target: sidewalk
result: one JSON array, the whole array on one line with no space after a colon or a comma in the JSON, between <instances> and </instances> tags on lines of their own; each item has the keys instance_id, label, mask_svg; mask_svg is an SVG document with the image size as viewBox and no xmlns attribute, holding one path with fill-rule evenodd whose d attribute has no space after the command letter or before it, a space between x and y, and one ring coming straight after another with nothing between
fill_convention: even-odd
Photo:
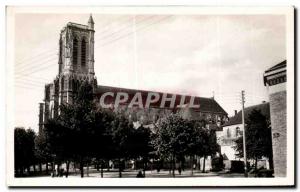
<instances>
[{"instance_id":1,"label":"sidewalk","mask_svg":"<svg viewBox=\"0 0 300 192\"><path fill-rule=\"evenodd\" d=\"M175 172L175 177L181 177L179 178L190 177L243 177L243 174L227 174L223 173L215 172L202 173L201 171L194 171L192 176L191 170L186 170L181 172L180 176L177 169ZM169 170L160 170L162 171L158 172L155 170L149 171L151 170L147 170L145 174L146 179L147 178L173 178L172 173L169 172ZM106 178L119 178L119 174L118 170L114 170L106 171L106 169L103 173L103 177ZM126 170L122 172L122 177L125 178L136 178L136 176L138 172L138 170ZM91 177L101 178L101 172L94 169L90 169L89 176L87 176L86 172L85 171L84 177ZM68 176L70 177L80 177L80 174L77 170L77 173L72 173Z\"/></svg>"}]
</instances>

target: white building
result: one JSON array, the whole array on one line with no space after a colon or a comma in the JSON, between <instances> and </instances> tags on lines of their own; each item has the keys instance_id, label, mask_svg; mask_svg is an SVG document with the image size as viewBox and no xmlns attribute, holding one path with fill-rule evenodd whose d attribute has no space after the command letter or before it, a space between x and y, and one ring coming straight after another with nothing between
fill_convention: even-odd
<instances>
[{"instance_id":1,"label":"white building","mask_svg":"<svg viewBox=\"0 0 300 192\"><path fill-rule=\"evenodd\" d=\"M221 153L223 156L225 161L226 160L243 160L238 157L236 157L236 151L234 148L236 144L235 145L235 140L243 135L244 128L242 124L242 113L240 110L237 114L237 111L234 116L229 119L222 127L222 130L216 132L217 140L218 144L221 146ZM266 116L268 120L269 118L270 120L270 107L269 103L263 102L264 103L245 108L245 117L246 119L253 109L260 110L262 114Z\"/></svg>"}]
</instances>

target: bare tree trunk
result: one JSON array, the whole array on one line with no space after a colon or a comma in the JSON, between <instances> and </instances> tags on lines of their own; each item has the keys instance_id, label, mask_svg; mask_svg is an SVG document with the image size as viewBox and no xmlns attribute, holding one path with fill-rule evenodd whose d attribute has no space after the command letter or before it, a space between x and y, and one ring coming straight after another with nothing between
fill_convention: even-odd
<instances>
[{"instance_id":1,"label":"bare tree trunk","mask_svg":"<svg viewBox=\"0 0 300 192\"><path fill-rule=\"evenodd\" d=\"M48 161L46 161L46 174L48 175L49 170L48 165Z\"/></svg>"},{"instance_id":2,"label":"bare tree trunk","mask_svg":"<svg viewBox=\"0 0 300 192\"><path fill-rule=\"evenodd\" d=\"M61 173L60 168L61 170L61 164L58 164L57 173L58 175L56 176L61 176L60 173Z\"/></svg>"},{"instance_id":3,"label":"bare tree trunk","mask_svg":"<svg viewBox=\"0 0 300 192\"><path fill-rule=\"evenodd\" d=\"M193 176L194 162L194 156L192 155L190 156L191 166L191 175Z\"/></svg>"},{"instance_id":4,"label":"bare tree trunk","mask_svg":"<svg viewBox=\"0 0 300 192\"><path fill-rule=\"evenodd\" d=\"M87 177L89 177L89 163L87 163Z\"/></svg>"},{"instance_id":5,"label":"bare tree trunk","mask_svg":"<svg viewBox=\"0 0 300 192\"><path fill-rule=\"evenodd\" d=\"M199 156L197 156L197 161L200 163L196 166L198 166L198 170L201 171L201 157Z\"/></svg>"},{"instance_id":6,"label":"bare tree trunk","mask_svg":"<svg viewBox=\"0 0 300 192\"><path fill-rule=\"evenodd\" d=\"M107 170L109 173L110 169L110 160L108 158L108 165Z\"/></svg>"},{"instance_id":7,"label":"bare tree trunk","mask_svg":"<svg viewBox=\"0 0 300 192\"><path fill-rule=\"evenodd\" d=\"M172 164L172 158L169 163L169 173L171 176Z\"/></svg>"},{"instance_id":8,"label":"bare tree trunk","mask_svg":"<svg viewBox=\"0 0 300 192\"><path fill-rule=\"evenodd\" d=\"M203 169L202 173L205 173L205 162L206 156L204 154L203 163Z\"/></svg>"},{"instance_id":9,"label":"bare tree trunk","mask_svg":"<svg viewBox=\"0 0 300 192\"><path fill-rule=\"evenodd\" d=\"M99 162L98 159L95 165L96 170L99 171L100 167L99 169Z\"/></svg>"},{"instance_id":10,"label":"bare tree trunk","mask_svg":"<svg viewBox=\"0 0 300 192\"><path fill-rule=\"evenodd\" d=\"M36 167L34 163L33 168L34 174L36 171Z\"/></svg>"},{"instance_id":11,"label":"bare tree trunk","mask_svg":"<svg viewBox=\"0 0 300 192\"><path fill-rule=\"evenodd\" d=\"M137 158L135 158L134 161L134 170L137 170Z\"/></svg>"},{"instance_id":12,"label":"bare tree trunk","mask_svg":"<svg viewBox=\"0 0 300 192\"><path fill-rule=\"evenodd\" d=\"M182 167L182 160L179 160L179 165L178 169L179 175L181 175Z\"/></svg>"},{"instance_id":13,"label":"bare tree trunk","mask_svg":"<svg viewBox=\"0 0 300 192\"><path fill-rule=\"evenodd\" d=\"M81 178L85 177L84 176L83 162L82 158L80 161L80 170Z\"/></svg>"},{"instance_id":14,"label":"bare tree trunk","mask_svg":"<svg viewBox=\"0 0 300 192\"><path fill-rule=\"evenodd\" d=\"M26 166L28 167L24 170L27 170L27 174L30 174L31 173L30 168L31 167Z\"/></svg>"},{"instance_id":15,"label":"bare tree trunk","mask_svg":"<svg viewBox=\"0 0 300 192\"><path fill-rule=\"evenodd\" d=\"M68 177L69 173L69 169L70 161L67 161L66 170L66 179Z\"/></svg>"},{"instance_id":16,"label":"bare tree trunk","mask_svg":"<svg viewBox=\"0 0 300 192\"><path fill-rule=\"evenodd\" d=\"M103 178L103 163L102 161L100 167L101 165L101 178Z\"/></svg>"},{"instance_id":17,"label":"bare tree trunk","mask_svg":"<svg viewBox=\"0 0 300 192\"><path fill-rule=\"evenodd\" d=\"M119 178L123 177L122 176L122 170L121 159L119 157Z\"/></svg>"},{"instance_id":18,"label":"bare tree trunk","mask_svg":"<svg viewBox=\"0 0 300 192\"><path fill-rule=\"evenodd\" d=\"M76 166L75 160L73 163L73 168L75 175L77 175Z\"/></svg>"},{"instance_id":19,"label":"bare tree trunk","mask_svg":"<svg viewBox=\"0 0 300 192\"><path fill-rule=\"evenodd\" d=\"M255 157L255 176L257 176L257 157ZM247 166L247 165L246 164L246 166Z\"/></svg>"},{"instance_id":20,"label":"bare tree trunk","mask_svg":"<svg viewBox=\"0 0 300 192\"><path fill-rule=\"evenodd\" d=\"M42 163L39 163L39 172L42 172Z\"/></svg>"},{"instance_id":21,"label":"bare tree trunk","mask_svg":"<svg viewBox=\"0 0 300 192\"><path fill-rule=\"evenodd\" d=\"M174 178L175 176L175 158L173 154L172 161L172 174Z\"/></svg>"},{"instance_id":22,"label":"bare tree trunk","mask_svg":"<svg viewBox=\"0 0 300 192\"><path fill-rule=\"evenodd\" d=\"M145 178L145 172L147 163L145 159L143 157L143 174Z\"/></svg>"},{"instance_id":23,"label":"bare tree trunk","mask_svg":"<svg viewBox=\"0 0 300 192\"><path fill-rule=\"evenodd\" d=\"M24 172L24 167L22 165L20 168L20 175L23 176Z\"/></svg>"},{"instance_id":24,"label":"bare tree trunk","mask_svg":"<svg viewBox=\"0 0 300 192\"><path fill-rule=\"evenodd\" d=\"M51 165L52 171L52 177L55 177L55 164L56 163L52 162L52 167Z\"/></svg>"}]
</instances>

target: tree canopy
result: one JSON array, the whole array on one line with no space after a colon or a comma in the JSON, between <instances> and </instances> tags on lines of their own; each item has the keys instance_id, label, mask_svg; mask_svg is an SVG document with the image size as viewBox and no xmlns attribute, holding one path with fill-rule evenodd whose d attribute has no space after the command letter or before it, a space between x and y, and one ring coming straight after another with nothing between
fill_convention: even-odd
<instances>
[{"instance_id":1,"label":"tree canopy","mask_svg":"<svg viewBox=\"0 0 300 192\"><path fill-rule=\"evenodd\" d=\"M256 160L261 158L264 157L272 158L272 149L271 130L269 120L262 114L260 110L253 109L255 110L252 110L248 117L245 121L246 126L245 130L246 140L246 146L247 158ZM235 154L239 157L243 157L243 137L239 137L236 141L236 145L235 150L236 148L237 154Z\"/></svg>"},{"instance_id":2,"label":"tree canopy","mask_svg":"<svg viewBox=\"0 0 300 192\"><path fill-rule=\"evenodd\" d=\"M169 161L172 165L174 171L176 161L182 163L187 155L192 157L196 155L205 158L210 155L214 155L218 151L219 147L216 142L215 134L213 130L207 129L205 120L199 121L189 120L181 117L179 113L167 115L159 120L155 132L151 129L142 125L139 127L134 127L133 123L126 114L108 109L104 109L98 106L94 99L93 86L86 82L81 84L73 96L71 104L65 103L60 104L58 116L50 119L44 124L44 129L36 136L32 130L28 130L17 128L15 131L15 146L16 168L22 170L26 167L40 163L46 163L48 168L48 162L52 162L52 172L55 163L58 166L65 162L67 166L67 172L66 176L68 176L70 162L78 164L82 178L84 175L84 166L89 167L89 164L94 163L98 170L100 164L101 170L101 175L103 178L103 165L110 160L116 161L119 169L119 175L121 178L125 160L140 160L143 164L144 175L148 163L151 158L157 157L161 159ZM27 146L24 152L24 146ZM27 156L24 161L25 154Z\"/></svg>"}]
</instances>

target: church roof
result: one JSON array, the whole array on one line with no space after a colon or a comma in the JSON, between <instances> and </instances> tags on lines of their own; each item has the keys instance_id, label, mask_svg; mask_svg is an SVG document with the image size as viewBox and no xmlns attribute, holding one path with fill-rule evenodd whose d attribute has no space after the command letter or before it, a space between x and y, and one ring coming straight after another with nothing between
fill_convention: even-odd
<instances>
[{"instance_id":1,"label":"church roof","mask_svg":"<svg viewBox=\"0 0 300 192\"><path fill-rule=\"evenodd\" d=\"M201 112L210 112L227 115L226 111L219 105L215 99L211 98L199 97L195 97L194 100L194 104L196 105L200 105L200 108L193 108L194 111ZM128 93L129 97L128 102L132 99L136 92L140 92L142 96L143 104L145 104L146 96L147 98L148 93L152 92L152 93L155 91L140 90L124 88L105 86L99 85L96 91L96 95L100 97L103 93L108 92L114 92L112 93L120 92L124 92ZM177 94L157 92L156 92L154 92L160 94L160 99L155 103L151 104L151 106L156 108L160 108L161 99L163 94L167 94L169 98L172 95L176 95L175 104L176 107L180 102L180 98L184 95ZM186 101L190 101L191 96L189 95L185 95ZM114 102L112 101L107 101L110 102ZM167 104L165 105L168 105L168 101ZM128 103L125 104L129 104L129 102Z\"/></svg>"},{"instance_id":2,"label":"church roof","mask_svg":"<svg viewBox=\"0 0 300 192\"><path fill-rule=\"evenodd\" d=\"M248 118L249 114L253 111L251 110L257 109L255 110L260 110L263 115L267 117L267 119L270 119L270 106L268 102L264 103L248 107L246 107L244 111L245 113L245 118ZM239 111L236 115L230 118L229 119L223 126L224 127L232 125L242 124L242 111Z\"/></svg>"},{"instance_id":3,"label":"church roof","mask_svg":"<svg viewBox=\"0 0 300 192\"><path fill-rule=\"evenodd\" d=\"M75 23L72 22L68 22L67 25L67 27L73 27L81 29L88 29L88 26L86 25Z\"/></svg>"}]
</instances>

